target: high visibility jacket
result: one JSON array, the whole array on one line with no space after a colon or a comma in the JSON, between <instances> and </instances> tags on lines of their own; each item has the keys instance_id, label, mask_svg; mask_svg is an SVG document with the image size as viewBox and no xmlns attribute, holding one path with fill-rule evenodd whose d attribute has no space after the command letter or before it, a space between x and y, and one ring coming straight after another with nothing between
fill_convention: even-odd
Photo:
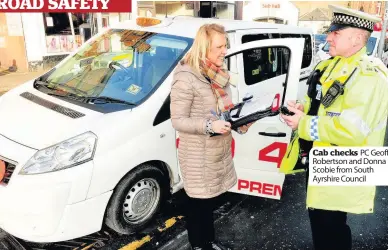
<instances>
[{"instance_id":1,"label":"high visibility jacket","mask_svg":"<svg viewBox=\"0 0 388 250\"><path fill-rule=\"evenodd\" d=\"M317 68L327 67L320 79L323 97L336 79L342 83L349 79L345 86L344 94L338 97L330 107L326 108L321 104L319 107L317 116L306 115L302 117L294 136L289 145L285 156L280 167L280 171L287 174L295 172L293 169L298 158L299 152L299 138L313 142L313 147L345 146L383 146L388 112L388 70L379 59L366 56L366 48L364 47L357 53L347 58L338 55L329 61L324 61L318 64ZM374 208L375 186L308 186L306 203L307 207L321 209L354 213L372 213ZM311 101L306 95L304 103L305 114L309 110ZM356 72L349 78L355 68Z\"/></svg>"}]
</instances>

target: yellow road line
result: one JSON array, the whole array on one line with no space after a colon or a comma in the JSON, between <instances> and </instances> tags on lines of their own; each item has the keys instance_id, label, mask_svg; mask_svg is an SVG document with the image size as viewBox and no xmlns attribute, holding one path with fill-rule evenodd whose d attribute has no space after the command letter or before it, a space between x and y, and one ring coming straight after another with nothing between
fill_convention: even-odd
<instances>
[{"instance_id":1,"label":"yellow road line","mask_svg":"<svg viewBox=\"0 0 388 250\"><path fill-rule=\"evenodd\" d=\"M152 237L150 235L146 235L148 236L144 236L141 240L134 241L119 249L120 250L135 250L142 246L146 243L151 241ZM162 232L173 226L177 221L183 218L183 216L179 216L177 217L173 217L165 221L165 227L163 228L158 227L159 232ZM82 250L86 250L88 248L86 248Z\"/></svg>"},{"instance_id":2,"label":"yellow road line","mask_svg":"<svg viewBox=\"0 0 388 250\"><path fill-rule=\"evenodd\" d=\"M152 240L151 236L148 235L144 237L140 240L132 242L129 244L119 249L122 250L133 250L137 249L143 245L144 244Z\"/></svg>"},{"instance_id":3,"label":"yellow road line","mask_svg":"<svg viewBox=\"0 0 388 250\"><path fill-rule=\"evenodd\" d=\"M173 217L165 221L165 227L163 228L158 227L159 232L162 232L173 226L177 221L177 218L180 219L184 217L182 216L177 216L179 217Z\"/></svg>"},{"instance_id":4,"label":"yellow road line","mask_svg":"<svg viewBox=\"0 0 388 250\"><path fill-rule=\"evenodd\" d=\"M95 243L93 243L89 245L81 249L81 250L85 250L89 249L94 246Z\"/></svg>"}]
</instances>

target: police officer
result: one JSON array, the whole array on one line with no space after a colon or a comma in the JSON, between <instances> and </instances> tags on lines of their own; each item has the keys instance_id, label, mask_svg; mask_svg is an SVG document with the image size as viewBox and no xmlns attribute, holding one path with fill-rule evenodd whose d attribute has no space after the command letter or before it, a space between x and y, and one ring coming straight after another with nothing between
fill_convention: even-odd
<instances>
[{"instance_id":1,"label":"police officer","mask_svg":"<svg viewBox=\"0 0 388 250\"><path fill-rule=\"evenodd\" d=\"M366 53L366 45L375 24L379 19L369 14L337 6L329 5L334 15L328 31L327 41L330 46L329 52L331 58L318 64L308 80L309 88L304 102L288 101L288 109L295 114L281 115L289 127L293 128L294 134L281 165L281 171L287 174L301 171L308 170L308 153L312 147L327 146L383 146L388 108L388 70L378 58L368 57ZM344 250L351 249L352 242L351 231L347 223L347 213L361 214L366 213L373 213L375 192L375 186L311 186L307 185L307 196L306 201L311 225L314 248L326 250Z\"/></svg>"}]
</instances>

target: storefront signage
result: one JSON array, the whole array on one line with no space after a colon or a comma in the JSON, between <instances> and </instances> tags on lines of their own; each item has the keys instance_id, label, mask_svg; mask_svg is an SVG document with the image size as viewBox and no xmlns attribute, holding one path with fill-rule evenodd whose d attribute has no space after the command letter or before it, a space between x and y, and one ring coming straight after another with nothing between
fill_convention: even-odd
<instances>
[{"instance_id":1,"label":"storefront signage","mask_svg":"<svg viewBox=\"0 0 388 250\"><path fill-rule=\"evenodd\" d=\"M262 4L262 8L280 8L281 5L279 4L267 3L269 4Z\"/></svg>"},{"instance_id":2,"label":"storefront signage","mask_svg":"<svg viewBox=\"0 0 388 250\"><path fill-rule=\"evenodd\" d=\"M0 0L0 12L86 12L131 12L131 6L132 0L67 0Z\"/></svg>"}]
</instances>

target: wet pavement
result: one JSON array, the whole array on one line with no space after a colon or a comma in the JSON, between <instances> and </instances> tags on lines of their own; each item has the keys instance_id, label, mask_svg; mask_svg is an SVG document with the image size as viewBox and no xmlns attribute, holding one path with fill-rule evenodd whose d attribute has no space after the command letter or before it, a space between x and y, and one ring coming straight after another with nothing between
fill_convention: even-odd
<instances>
[{"instance_id":1,"label":"wet pavement","mask_svg":"<svg viewBox=\"0 0 388 250\"><path fill-rule=\"evenodd\" d=\"M284 185L281 201L232 193L228 193L220 197L217 201L215 214L216 226L216 237L221 242L232 249L244 250L269 249L273 250L312 249L312 243L308 218L305 206L305 194L304 173L293 176L288 176ZM189 249L184 214L185 204L185 195L181 190L169 200L157 217L144 231L135 235L119 235L106 228L95 234L70 241L47 245L34 245L19 241L27 250L54 249L65 249L80 250L95 249L114 250L119 249L126 250L139 249L162 250ZM388 187L378 187L374 214L364 215L348 215L348 222L352 230L353 250L364 249L388 249Z\"/></svg>"},{"instance_id":2,"label":"wet pavement","mask_svg":"<svg viewBox=\"0 0 388 250\"><path fill-rule=\"evenodd\" d=\"M309 222L307 212L305 208L305 193L304 174L300 174L293 176L288 176L284 185L282 197L280 201L249 196L234 194L229 193L223 197L225 201L224 205L216 211L216 234L219 241L232 249L244 249L248 250L263 249L273 250L278 249L312 249L312 243ZM378 187L377 192L375 206L375 213L367 215L348 215L348 223L352 229L353 245L353 250L362 249L374 249L378 250L383 249L388 249L388 238L387 234L388 230L388 187ZM151 244L141 249L158 249L157 244ZM171 249L181 249L184 244L180 243L178 248L168 248ZM184 231L183 225L180 234Z\"/></svg>"}]
</instances>

